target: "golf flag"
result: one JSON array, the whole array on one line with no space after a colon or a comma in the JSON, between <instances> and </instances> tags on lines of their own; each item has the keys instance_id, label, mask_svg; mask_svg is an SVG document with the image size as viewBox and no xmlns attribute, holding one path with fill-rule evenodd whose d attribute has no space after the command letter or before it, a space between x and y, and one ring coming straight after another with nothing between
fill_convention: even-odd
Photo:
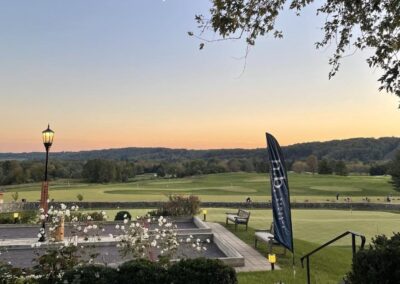
<instances>
[{"instance_id":1,"label":"golf flag","mask_svg":"<svg viewBox=\"0 0 400 284\"><path fill-rule=\"evenodd\" d=\"M274 226L274 239L292 252L294 251L293 241L290 201L288 181L284 158L280 146L274 137L271 134L267 133L266 134L270 165L270 177L271 185L272 203Z\"/></svg>"}]
</instances>

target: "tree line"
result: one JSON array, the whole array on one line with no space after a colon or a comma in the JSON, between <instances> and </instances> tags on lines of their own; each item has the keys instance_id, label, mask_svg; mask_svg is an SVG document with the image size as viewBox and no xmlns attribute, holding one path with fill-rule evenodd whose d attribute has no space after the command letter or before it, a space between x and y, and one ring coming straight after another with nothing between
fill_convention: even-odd
<instances>
[{"instance_id":1,"label":"tree line","mask_svg":"<svg viewBox=\"0 0 400 284\"><path fill-rule=\"evenodd\" d=\"M217 159L226 161L232 159L259 159L264 160L267 154L266 148L252 149L224 149L202 150L173 149L165 148L138 148L133 147L127 148L72 152L61 152L51 153L51 160L70 161L86 161L96 159L116 160L170 162ZM315 155L319 160L325 159L338 161L343 160L345 163L358 161L366 164L391 160L396 152L400 149L400 138L390 137L376 139L374 138L357 138L341 140L335 140L324 142L319 142L301 143L282 147L283 152L286 160L291 161L304 160L311 155ZM0 160L42 160L45 154L37 152L35 153L0 153Z\"/></svg>"},{"instance_id":2,"label":"tree line","mask_svg":"<svg viewBox=\"0 0 400 284\"><path fill-rule=\"evenodd\" d=\"M215 158L171 161L153 161L143 160L139 161L96 159L91 159L86 161L56 160L49 160L48 176L50 180L59 179L80 179L94 183L127 182L137 175L146 174L154 174L159 177L178 178L189 176L233 172L246 172L269 173L269 162L265 159L256 158L226 159L219 159ZM309 155L306 159L300 160L292 160L286 161L287 169L296 173L301 173L305 172L323 174L333 174L345 176L351 173L369 175L379 175L392 174L397 171L392 170L392 162L384 162L366 163L358 161L352 162L322 158L324 159L320 159L315 155ZM44 162L39 160L31 161L21 161L13 160L0 162L0 185L8 185L43 181L44 177Z\"/></svg>"}]
</instances>

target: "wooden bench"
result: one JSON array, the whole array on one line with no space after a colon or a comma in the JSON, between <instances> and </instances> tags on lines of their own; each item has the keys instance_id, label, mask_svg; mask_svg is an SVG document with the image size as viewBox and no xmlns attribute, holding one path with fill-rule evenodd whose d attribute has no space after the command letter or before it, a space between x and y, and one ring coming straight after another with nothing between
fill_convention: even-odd
<instances>
[{"instance_id":1,"label":"wooden bench","mask_svg":"<svg viewBox=\"0 0 400 284\"><path fill-rule=\"evenodd\" d=\"M271 253L274 245L279 246L281 246L281 244L275 240L274 235L274 227L272 222L270 229L268 230L255 230L255 240L254 247L257 248L258 241L260 241L266 243L268 247L268 252ZM284 250L282 254L281 252L282 255L286 255L286 248L284 247L283 246Z\"/></svg>"},{"instance_id":2,"label":"wooden bench","mask_svg":"<svg viewBox=\"0 0 400 284\"><path fill-rule=\"evenodd\" d=\"M239 209L237 213L225 213L227 214L226 219L226 225L228 225L228 221L230 221L234 223L235 225L235 231L237 230L237 226L238 224L242 224L246 225L246 232L248 228L248 224L250 216L250 212L245 210Z\"/></svg>"}]
</instances>

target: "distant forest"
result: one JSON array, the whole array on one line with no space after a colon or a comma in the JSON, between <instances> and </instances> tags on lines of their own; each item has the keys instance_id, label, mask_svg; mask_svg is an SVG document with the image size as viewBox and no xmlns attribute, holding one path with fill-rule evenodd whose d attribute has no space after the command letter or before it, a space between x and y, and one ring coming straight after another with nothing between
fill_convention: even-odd
<instances>
[{"instance_id":1,"label":"distant forest","mask_svg":"<svg viewBox=\"0 0 400 284\"><path fill-rule=\"evenodd\" d=\"M66 178L71 179L84 179L89 182L126 182L137 175L147 173L153 173L161 177L171 177L176 178L204 174L242 171L247 172L268 172L269 168L266 149L236 149L196 150L157 148L124 148L120 149L113 149L73 152L64 152L50 153L49 175L50 179ZM288 169L298 173L305 172L317 172L321 174L329 174L346 175L350 173L377 175L386 174L389 162L400 149L400 138L355 138L344 140L337 140L322 142L303 143L282 147L285 157ZM43 167L44 153L36 152L32 153L0 153L0 185L6 185L42 181L44 172Z\"/></svg>"},{"instance_id":2,"label":"distant forest","mask_svg":"<svg viewBox=\"0 0 400 284\"><path fill-rule=\"evenodd\" d=\"M335 140L324 142L319 142L301 143L288 146L282 147L286 161L303 160L313 154L319 159L327 159L349 161L358 161L365 162L386 161L392 159L396 151L400 149L400 138L392 137L378 138L380 139L368 138L357 138L341 140ZM201 159L230 159L255 158L266 159L266 148L250 149L226 149L204 150L173 149L165 148L138 148L132 147L130 148L110 149L86 151L74 152L63 152L51 153L52 159L65 160L79 160L102 159L116 160L135 161L143 160L150 161L171 161ZM42 160L44 155L39 152L34 152L30 153L0 153L0 160Z\"/></svg>"}]
</instances>

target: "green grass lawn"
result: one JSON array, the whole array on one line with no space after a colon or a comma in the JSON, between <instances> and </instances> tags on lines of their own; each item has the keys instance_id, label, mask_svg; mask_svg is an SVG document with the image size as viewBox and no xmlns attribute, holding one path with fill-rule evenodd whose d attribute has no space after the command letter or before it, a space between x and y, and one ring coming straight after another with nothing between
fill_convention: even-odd
<instances>
[{"instance_id":1,"label":"green grass lawn","mask_svg":"<svg viewBox=\"0 0 400 284\"><path fill-rule=\"evenodd\" d=\"M84 182L59 180L50 183L50 197L58 201L76 201L77 194L83 194L85 201L159 201L166 200L169 194L196 194L204 201L243 201L249 196L255 201L270 201L270 190L269 179L266 174L246 173L226 173L191 177L179 179L145 179L139 177L128 183L98 184L89 184ZM340 201L347 197L351 197L353 201L360 201L367 196L374 202L384 202L384 197L391 193L395 198L394 202L400 202L400 195L394 191L389 183L389 177L349 176L298 174L290 173L289 180L292 202L316 201L335 202L336 193L340 194ZM5 190L5 201L10 201L12 192L19 191L19 198L24 198L31 202L40 199L40 183L1 187Z\"/></svg>"}]
</instances>

